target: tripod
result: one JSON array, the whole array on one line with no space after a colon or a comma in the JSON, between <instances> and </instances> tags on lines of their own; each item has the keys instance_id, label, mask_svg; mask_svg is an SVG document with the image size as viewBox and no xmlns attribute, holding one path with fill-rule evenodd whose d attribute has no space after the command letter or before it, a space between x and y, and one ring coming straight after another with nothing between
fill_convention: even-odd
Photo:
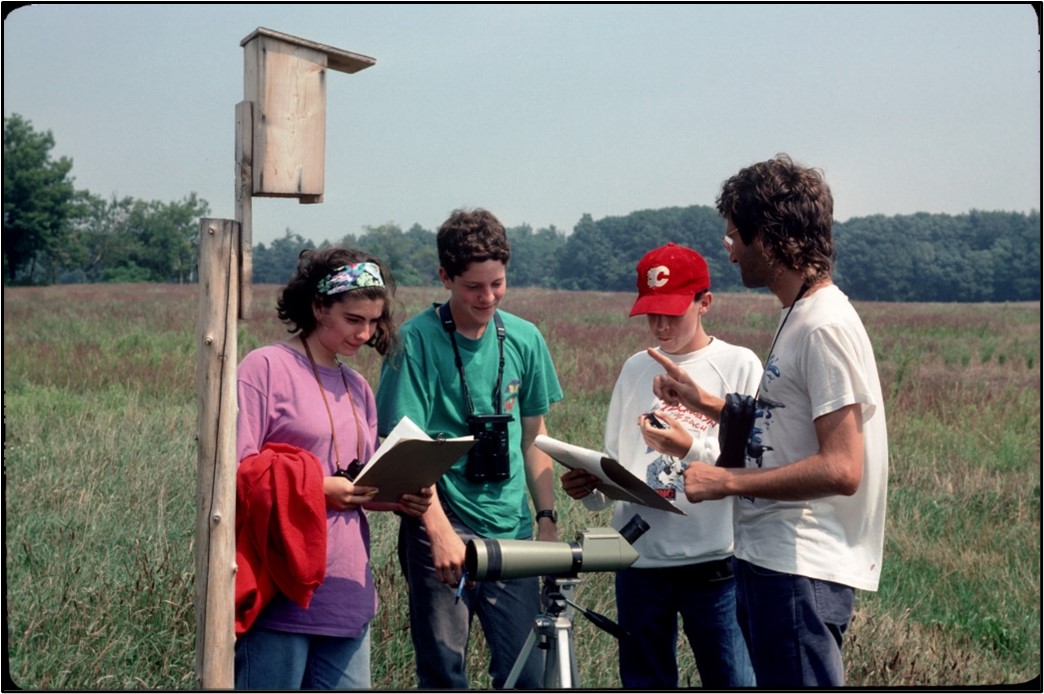
<instances>
[{"instance_id":1,"label":"tripod","mask_svg":"<svg viewBox=\"0 0 1044 694\"><path fill-rule=\"evenodd\" d=\"M574 607L593 623L618 639L626 635L616 624L604 616L579 607L570 599L576 586L581 582L577 577L554 577L554 587L546 593L548 603L544 612L536 617L532 628L522 649L513 666L505 683L505 689L512 689L516 684L520 673L535 647L545 650L543 688L548 689L574 688L579 687L578 669L573 648L571 618Z\"/></svg>"}]
</instances>

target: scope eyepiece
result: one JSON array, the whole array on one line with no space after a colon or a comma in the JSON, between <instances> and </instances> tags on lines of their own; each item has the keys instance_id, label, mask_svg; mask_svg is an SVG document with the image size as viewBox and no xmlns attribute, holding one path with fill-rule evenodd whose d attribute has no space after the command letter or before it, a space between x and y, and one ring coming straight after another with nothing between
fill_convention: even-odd
<instances>
[{"instance_id":1,"label":"scope eyepiece","mask_svg":"<svg viewBox=\"0 0 1044 694\"><path fill-rule=\"evenodd\" d=\"M619 532L627 542L633 545L650 527L648 523L639 514L635 514Z\"/></svg>"}]
</instances>

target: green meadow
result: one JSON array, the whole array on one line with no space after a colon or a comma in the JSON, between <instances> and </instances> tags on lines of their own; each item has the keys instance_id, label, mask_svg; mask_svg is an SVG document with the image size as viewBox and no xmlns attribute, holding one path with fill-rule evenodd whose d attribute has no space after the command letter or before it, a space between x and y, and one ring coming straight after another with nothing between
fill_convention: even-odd
<instances>
[{"instance_id":1,"label":"green meadow","mask_svg":"<svg viewBox=\"0 0 1044 694\"><path fill-rule=\"evenodd\" d=\"M199 295L196 286L143 284L4 288L4 514L7 651L12 684L29 689L195 689L194 549L197 394L195 380ZM881 586L877 593L859 593L845 649L849 685L868 687L1020 684L1041 674L1041 306L1033 304L935 304L857 303L876 350L887 402L890 448L887 536ZM532 320L545 332L566 396L547 416L549 434L587 447L601 448L604 411L620 364L648 343L645 321L627 318L630 294L511 289L502 307ZM403 584L395 558L396 517L373 513L373 560L382 605L372 627L374 687L396 690L415 686ZM761 294L719 294L706 321L710 333L765 355L779 315L773 298ZM574 635L582 687L617 688L615 640L576 614ZM287 335L273 313L277 287L257 286L253 320L240 324L239 354ZM587 573L573 596L582 607L615 617L611 574ZM559 494L560 535L570 541L584 528L608 525L609 513L593 514ZM404 288L399 293L401 318L445 297L440 289ZM473 688L489 687L484 646L478 629L469 657ZM688 647L681 636L682 686L700 685ZM380 359L368 349L353 365L375 385Z\"/></svg>"}]
</instances>

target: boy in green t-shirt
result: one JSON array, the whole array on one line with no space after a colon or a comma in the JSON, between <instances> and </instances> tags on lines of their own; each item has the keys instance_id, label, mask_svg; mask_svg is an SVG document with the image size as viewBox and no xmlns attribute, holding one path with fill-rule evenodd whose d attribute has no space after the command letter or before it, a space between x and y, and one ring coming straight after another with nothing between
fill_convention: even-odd
<instances>
[{"instance_id":1,"label":"boy in green t-shirt","mask_svg":"<svg viewBox=\"0 0 1044 694\"><path fill-rule=\"evenodd\" d=\"M467 541L473 538L528 539L533 535L527 488L537 512L537 540L557 541L553 461L533 444L537 435L545 433L544 414L563 395L545 341L534 324L496 308L506 292L506 266L511 254L504 227L491 212L480 210L455 210L438 231L439 277L450 294L446 303L424 310L401 327L402 349L383 363L377 397L379 433L385 437L405 415L432 437L475 434L478 442L470 454L456 463L435 486L437 501L419 519L401 518L399 554L409 588L411 634L416 652L418 683L421 688L467 689L465 655L472 615L478 614L491 653L493 686L502 688L540 610L538 578L482 582L459 592ZM522 690L542 685L542 664L535 648L516 684Z\"/></svg>"}]
</instances>

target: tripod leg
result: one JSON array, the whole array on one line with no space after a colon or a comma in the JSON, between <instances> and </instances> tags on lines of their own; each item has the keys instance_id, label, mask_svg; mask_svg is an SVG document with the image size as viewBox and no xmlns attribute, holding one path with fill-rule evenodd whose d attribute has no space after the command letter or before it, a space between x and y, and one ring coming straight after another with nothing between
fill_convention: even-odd
<instances>
[{"instance_id":1,"label":"tripod leg","mask_svg":"<svg viewBox=\"0 0 1044 694\"><path fill-rule=\"evenodd\" d=\"M545 657L544 678L543 683L544 689L562 689L560 663L557 654L558 652L557 639L549 637L546 642L547 646L547 650Z\"/></svg>"},{"instance_id":2,"label":"tripod leg","mask_svg":"<svg viewBox=\"0 0 1044 694\"><path fill-rule=\"evenodd\" d=\"M536 643L537 637L537 625L531 630L522 649L519 654L504 684L504 689L512 689L514 688L523 669Z\"/></svg>"},{"instance_id":3,"label":"tripod leg","mask_svg":"<svg viewBox=\"0 0 1044 694\"><path fill-rule=\"evenodd\" d=\"M551 650L556 653L559 683L557 688L573 688L578 686L578 677L577 666L573 653L571 625L559 626L556 637L557 648ZM551 652L548 657L550 663Z\"/></svg>"}]
</instances>

